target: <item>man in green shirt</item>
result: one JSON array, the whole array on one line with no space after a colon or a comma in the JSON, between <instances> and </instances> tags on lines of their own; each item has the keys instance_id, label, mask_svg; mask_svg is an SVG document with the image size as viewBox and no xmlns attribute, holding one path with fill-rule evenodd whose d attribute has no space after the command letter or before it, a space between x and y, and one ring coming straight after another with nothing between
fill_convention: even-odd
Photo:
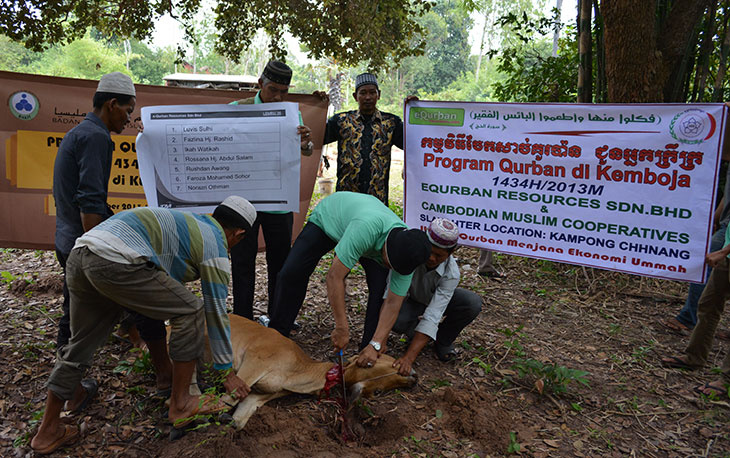
<instances>
[{"instance_id":1,"label":"man in green shirt","mask_svg":"<svg viewBox=\"0 0 730 458\"><path fill-rule=\"evenodd\" d=\"M361 351L357 363L361 366L371 366L385 350L385 343L410 285L412 274L416 267L426 262L431 253L431 245L425 233L420 230L407 228L406 224L377 198L369 195L342 191L327 197L319 203L312 213L307 224L297 238L277 280L270 326L285 336L289 335L305 297L309 279L321 257L334 248L335 256L326 278L328 297L336 323L331 338L335 351L345 348L349 341L349 330L345 307L345 279L355 264L363 259L369 259L392 271L390 287L384 302L378 287L374 290L370 288L363 336L359 347Z\"/></svg>"},{"instance_id":2,"label":"man in green shirt","mask_svg":"<svg viewBox=\"0 0 730 458\"><path fill-rule=\"evenodd\" d=\"M276 283L276 278L288 255L291 247L293 219L293 213L288 211L258 211L256 220L252 228L252 235L234 247L231 252L233 305L233 313L253 320L253 311L256 271L256 258L258 250L258 233L261 226L266 246L266 256L268 275L268 300L271 305ZM288 93L292 76L292 69L283 62L273 60L268 62L258 81L259 90L254 97L232 101L232 105L284 102ZM311 129L303 124L301 114L299 114L300 124L297 131L301 140L301 155L308 156L312 155L314 145L311 140ZM314 95L327 98L324 93L315 92Z\"/></svg>"}]
</instances>

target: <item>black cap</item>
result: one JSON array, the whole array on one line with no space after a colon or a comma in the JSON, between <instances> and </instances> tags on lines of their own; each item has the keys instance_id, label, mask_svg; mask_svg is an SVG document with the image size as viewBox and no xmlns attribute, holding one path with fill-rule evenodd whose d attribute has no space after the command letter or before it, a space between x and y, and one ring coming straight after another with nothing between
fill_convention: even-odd
<instances>
[{"instance_id":1,"label":"black cap","mask_svg":"<svg viewBox=\"0 0 730 458\"><path fill-rule=\"evenodd\" d=\"M393 270L402 275L409 275L420 265L424 264L429 258L431 251L431 244L425 232L417 229L408 229L400 227L392 229L388 235L386 242L386 250L388 261Z\"/></svg>"},{"instance_id":2,"label":"black cap","mask_svg":"<svg viewBox=\"0 0 730 458\"><path fill-rule=\"evenodd\" d=\"M375 75L370 73L363 73L357 76L356 75L355 93L361 86L368 85L374 85L379 88L377 79Z\"/></svg>"},{"instance_id":3,"label":"black cap","mask_svg":"<svg viewBox=\"0 0 730 458\"><path fill-rule=\"evenodd\" d=\"M290 85L292 74L291 68L284 63L279 61L273 60L268 62L262 73L263 76L275 83L286 85Z\"/></svg>"}]
</instances>

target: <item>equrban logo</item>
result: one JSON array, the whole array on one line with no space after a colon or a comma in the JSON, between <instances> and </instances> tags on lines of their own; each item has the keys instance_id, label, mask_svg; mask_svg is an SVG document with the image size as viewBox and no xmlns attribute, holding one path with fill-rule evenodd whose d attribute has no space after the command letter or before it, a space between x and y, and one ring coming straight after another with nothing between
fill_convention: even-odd
<instances>
[{"instance_id":1,"label":"equrban logo","mask_svg":"<svg viewBox=\"0 0 730 458\"><path fill-rule=\"evenodd\" d=\"M716 128L716 121L712 115L700 109L692 108L683 111L675 116L672 120L669 127L672 137L682 143L689 144L699 144L711 138L715 132Z\"/></svg>"},{"instance_id":2,"label":"equrban logo","mask_svg":"<svg viewBox=\"0 0 730 458\"><path fill-rule=\"evenodd\" d=\"M37 97L33 94L27 91L20 91L11 94L8 100L8 104L11 114L17 118L23 120L31 120L35 118L39 111L40 104Z\"/></svg>"},{"instance_id":3,"label":"equrban logo","mask_svg":"<svg viewBox=\"0 0 730 458\"><path fill-rule=\"evenodd\" d=\"M431 125L454 126L463 126L465 114L464 109L456 108L438 108L414 107L409 110L409 123L416 125Z\"/></svg>"}]
</instances>

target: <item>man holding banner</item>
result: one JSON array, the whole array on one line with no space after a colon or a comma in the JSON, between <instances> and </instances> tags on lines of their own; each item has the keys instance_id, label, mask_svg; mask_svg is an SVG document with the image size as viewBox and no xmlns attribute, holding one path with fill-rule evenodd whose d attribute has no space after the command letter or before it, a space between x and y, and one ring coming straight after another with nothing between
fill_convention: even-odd
<instances>
[{"instance_id":1,"label":"man holding banner","mask_svg":"<svg viewBox=\"0 0 730 458\"><path fill-rule=\"evenodd\" d=\"M388 190L392 145L403 149L403 127L402 120L394 114L382 112L377 109L377 103L380 97L380 91L376 76L370 73L364 73L357 76L354 97L358 104L358 110L335 114L327 122L324 145L337 141L338 150L336 190L356 192L373 195L388 205Z\"/></svg>"},{"instance_id":2,"label":"man holding banner","mask_svg":"<svg viewBox=\"0 0 730 458\"><path fill-rule=\"evenodd\" d=\"M678 333L685 333L692 330L697 323L698 303L707 283L690 283L688 294L685 304L677 315L662 322L664 326ZM730 221L730 167L729 165L725 178L725 184L723 197L717 207L714 214L713 221L714 231L710 243L709 251L711 253L722 249L725 239L726 230ZM719 329L716 334L718 338L725 340L730 340L730 334L727 330ZM711 274L712 266L710 266L708 276Z\"/></svg>"},{"instance_id":3,"label":"man holding banner","mask_svg":"<svg viewBox=\"0 0 730 458\"><path fill-rule=\"evenodd\" d=\"M236 246L231 252L234 313L252 320L256 272L256 258L258 250L258 233L261 226L266 246L266 255L268 275L268 297L270 310L276 285L276 278L289 253L291 246L293 219L293 213L289 211L259 211L252 229L252 235ZM231 102L232 105L282 102L288 93L292 76L292 69L283 62L272 60L265 67L258 82L259 90L255 96ZM301 124L297 129L301 139L301 154L308 157L312 154L314 145L310 139L311 129ZM315 92L315 95L327 97L323 93ZM302 124L301 113L299 119Z\"/></svg>"},{"instance_id":4,"label":"man holding banner","mask_svg":"<svg viewBox=\"0 0 730 458\"><path fill-rule=\"evenodd\" d=\"M111 170L114 146L109 132L121 133L135 107L137 93L130 77L119 72L102 75L93 99L93 109L80 124L67 133L57 152L54 168L53 191L56 208L56 225L55 244L57 259L65 271L66 261L77 238L113 214L107 203L108 186ZM69 295L64 272L64 289L63 315L59 323L57 350L66 344L70 337Z\"/></svg>"},{"instance_id":5,"label":"man holding banner","mask_svg":"<svg viewBox=\"0 0 730 458\"><path fill-rule=\"evenodd\" d=\"M703 367L707 361L721 316L724 310L726 300L730 292L730 269L728 256L730 256L730 232L726 231L724 247L720 250L712 252L706 256L706 263L713 269L698 304L698 319L697 324L694 328L684 356L670 356L662 359L662 365L666 367L689 370L695 370ZM727 353L722 363L720 379L698 386L693 390L697 393L708 396L715 395L727 399L730 383L730 352Z\"/></svg>"}]
</instances>

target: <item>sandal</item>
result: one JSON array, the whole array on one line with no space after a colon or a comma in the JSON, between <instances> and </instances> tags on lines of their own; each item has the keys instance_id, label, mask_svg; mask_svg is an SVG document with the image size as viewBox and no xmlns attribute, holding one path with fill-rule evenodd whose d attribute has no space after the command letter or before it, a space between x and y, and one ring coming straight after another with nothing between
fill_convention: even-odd
<instances>
[{"instance_id":1,"label":"sandal","mask_svg":"<svg viewBox=\"0 0 730 458\"><path fill-rule=\"evenodd\" d=\"M695 370L696 368L692 366L680 357L674 356L663 358L662 357L661 364L663 367L675 369L681 369L691 371Z\"/></svg>"},{"instance_id":2,"label":"sandal","mask_svg":"<svg viewBox=\"0 0 730 458\"><path fill-rule=\"evenodd\" d=\"M458 353L454 345L443 346L436 344L434 347L436 355L439 360L443 362L449 362L453 361L456 357Z\"/></svg>"},{"instance_id":3,"label":"sandal","mask_svg":"<svg viewBox=\"0 0 730 458\"><path fill-rule=\"evenodd\" d=\"M698 394L704 395L709 397L713 396L728 396L728 387L718 387L709 383L705 383L704 385L700 385L692 389ZM710 395L705 392L706 390L711 390Z\"/></svg>"},{"instance_id":4,"label":"sandal","mask_svg":"<svg viewBox=\"0 0 730 458\"><path fill-rule=\"evenodd\" d=\"M31 448L35 453L43 455L50 454L64 446L69 445L75 442L79 437L79 428L75 426L69 425L64 425L64 434L52 443L47 446L43 448L36 449L31 446Z\"/></svg>"}]
</instances>

